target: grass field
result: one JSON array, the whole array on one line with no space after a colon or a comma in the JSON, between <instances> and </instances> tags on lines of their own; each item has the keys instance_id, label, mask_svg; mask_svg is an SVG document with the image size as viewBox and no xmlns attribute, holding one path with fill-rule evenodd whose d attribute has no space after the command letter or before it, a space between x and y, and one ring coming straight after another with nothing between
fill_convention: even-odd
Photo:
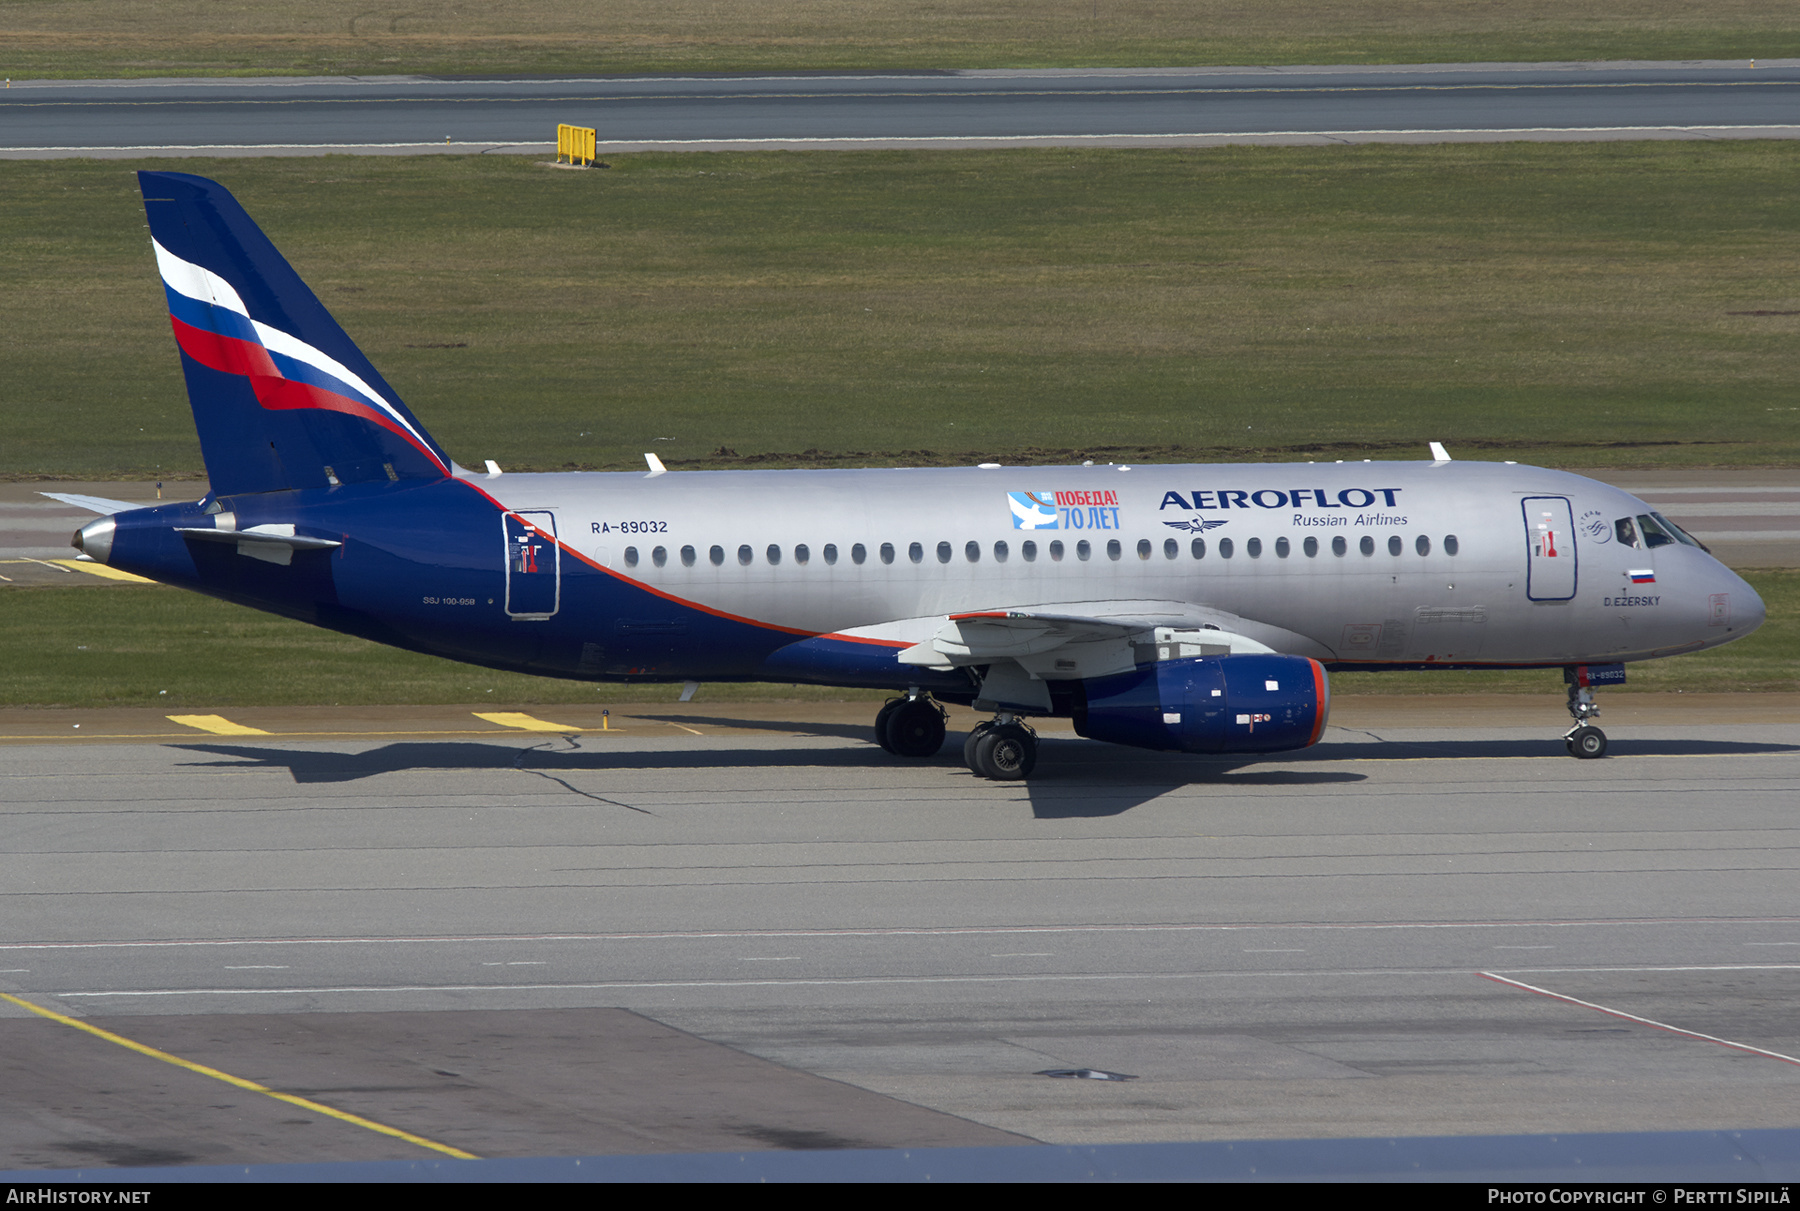
<instances>
[{"instance_id":1,"label":"grass field","mask_svg":"<svg viewBox=\"0 0 1800 1211\"><path fill-rule=\"evenodd\" d=\"M1800 144L1775 141L1119 151L764 153L625 156L606 171L552 172L524 159L451 157L180 161L229 184L437 437L467 466L491 457L510 469L631 468L651 449L673 466L1022 462L1417 457L1434 437L1461 454L1565 465L1792 465L1800 456L1800 193ZM0 165L0 316L0 476L92 478L197 475L202 470L132 176L116 162L49 161Z\"/></svg>"},{"instance_id":2,"label":"grass field","mask_svg":"<svg viewBox=\"0 0 1800 1211\"><path fill-rule=\"evenodd\" d=\"M1576 5L1556 0L950 0L612 0L597 4L562 0L416 1L403 5L372 5L365 0L317 0L285 6L242 0L0 0L0 55L11 78L258 74L507 74L1209 64L1429 62L1626 59L1771 58L1800 54L1800 31L1789 5L1770 0L1713 0L1703 5L1664 0L1610 0Z\"/></svg>"},{"instance_id":3,"label":"grass field","mask_svg":"<svg viewBox=\"0 0 1800 1211\"><path fill-rule=\"evenodd\" d=\"M0 591L0 629L7 637L7 667L0 679L0 706L165 706L173 708L303 704L594 703L672 701L679 687L583 683L500 673L397 650L160 585L99 588L18 588ZM1620 690L1800 691L1800 570L1744 572L1768 605L1768 623L1751 637L1715 651L1631 666L1630 685ZM1530 672L1345 674L1332 679L1337 693L1561 692L1560 670ZM702 690L707 700L779 698L880 699L883 693L787 686L715 684Z\"/></svg>"}]
</instances>

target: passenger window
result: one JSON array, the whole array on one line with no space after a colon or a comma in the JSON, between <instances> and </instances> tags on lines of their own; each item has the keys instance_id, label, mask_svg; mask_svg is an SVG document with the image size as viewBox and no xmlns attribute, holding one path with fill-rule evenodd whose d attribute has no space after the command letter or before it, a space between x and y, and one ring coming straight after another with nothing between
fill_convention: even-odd
<instances>
[{"instance_id":1,"label":"passenger window","mask_svg":"<svg viewBox=\"0 0 1800 1211\"><path fill-rule=\"evenodd\" d=\"M1347 552L1347 544L1344 536L1334 536L1332 540L1332 549L1334 556L1343 557Z\"/></svg>"},{"instance_id":2,"label":"passenger window","mask_svg":"<svg viewBox=\"0 0 1800 1211\"><path fill-rule=\"evenodd\" d=\"M866 561L867 553L865 546L861 543L853 544L851 552L851 557L854 564L860 566Z\"/></svg>"},{"instance_id":3,"label":"passenger window","mask_svg":"<svg viewBox=\"0 0 1800 1211\"><path fill-rule=\"evenodd\" d=\"M1229 538L1221 538L1218 543L1218 553L1221 559L1229 559L1233 557L1234 551L1234 546L1233 541Z\"/></svg>"},{"instance_id":4,"label":"passenger window","mask_svg":"<svg viewBox=\"0 0 1800 1211\"><path fill-rule=\"evenodd\" d=\"M1179 554L1179 544L1177 540L1170 538L1165 540L1163 547L1165 558L1169 560L1174 560L1178 558Z\"/></svg>"},{"instance_id":5,"label":"passenger window","mask_svg":"<svg viewBox=\"0 0 1800 1211\"><path fill-rule=\"evenodd\" d=\"M1621 545L1633 548L1638 548L1639 544L1635 528L1630 517L1615 519L1614 525L1615 537Z\"/></svg>"},{"instance_id":6,"label":"passenger window","mask_svg":"<svg viewBox=\"0 0 1800 1211\"><path fill-rule=\"evenodd\" d=\"M1415 550L1419 556L1429 556L1431 549L1430 539L1426 536L1420 535L1415 538Z\"/></svg>"},{"instance_id":7,"label":"passenger window","mask_svg":"<svg viewBox=\"0 0 1800 1211\"><path fill-rule=\"evenodd\" d=\"M782 556L781 548L777 545L771 543L766 549L766 557L767 561L771 566L780 564Z\"/></svg>"},{"instance_id":8,"label":"passenger window","mask_svg":"<svg viewBox=\"0 0 1800 1211\"><path fill-rule=\"evenodd\" d=\"M627 567L636 567L639 561L639 554L637 548L633 547L624 548L624 562Z\"/></svg>"},{"instance_id":9,"label":"passenger window","mask_svg":"<svg viewBox=\"0 0 1800 1211\"><path fill-rule=\"evenodd\" d=\"M1027 540L1021 543L1021 555L1026 562L1034 562L1037 556L1037 544L1031 540Z\"/></svg>"},{"instance_id":10,"label":"passenger window","mask_svg":"<svg viewBox=\"0 0 1800 1211\"><path fill-rule=\"evenodd\" d=\"M936 547L936 555L939 562L946 565L952 559L952 551L951 544L946 541L940 541Z\"/></svg>"},{"instance_id":11,"label":"passenger window","mask_svg":"<svg viewBox=\"0 0 1800 1211\"><path fill-rule=\"evenodd\" d=\"M1005 563L1008 558L1009 552L1008 544L1004 541L997 541L994 545L994 557L997 562Z\"/></svg>"},{"instance_id":12,"label":"passenger window","mask_svg":"<svg viewBox=\"0 0 1800 1211\"><path fill-rule=\"evenodd\" d=\"M915 564L921 564L924 557L924 551L922 543L914 542L909 545L908 552L910 561Z\"/></svg>"},{"instance_id":13,"label":"passenger window","mask_svg":"<svg viewBox=\"0 0 1800 1211\"><path fill-rule=\"evenodd\" d=\"M667 561L667 549L661 546L656 546L652 552L652 561L654 565L659 568L665 566Z\"/></svg>"},{"instance_id":14,"label":"passenger window","mask_svg":"<svg viewBox=\"0 0 1800 1211\"><path fill-rule=\"evenodd\" d=\"M1457 537L1453 535L1449 535L1444 538L1443 543L1445 554L1453 557L1457 555L1459 551L1459 543Z\"/></svg>"},{"instance_id":15,"label":"passenger window","mask_svg":"<svg viewBox=\"0 0 1800 1211\"><path fill-rule=\"evenodd\" d=\"M1372 556L1375 552L1375 544L1374 539L1370 536L1365 535L1360 539L1359 548L1361 552L1365 557Z\"/></svg>"},{"instance_id":16,"label":"passenger window","mask_svg":"<svg viewBox=\"0 0 1800 1211\"><path fill-rule=\"evenodd\" d=\"M895 562L896 555L894 546L890 543L882 543L879 549L880 558L882 563L890 565Z\"/></svg>"},{"instance_id":17,"label":"passenger window","mask_svg":"<svg viewBox=\"0 0 1800 1211\"><path fill-rule=\"evenodd\" d=\"M753 562L754 554L753 549L746 544L739 547L737 553L737 560L741 566L748 566Z\"/></svg>"},{"instance_id":18,"label":"passenger window","mask_svg":"<svg viewBox=\"0 0 1800 1211\"><path fill-rule=\"evenodd\" d=\"M1198 560L1204 558L1206 553L1207 545L1204 539L1196 537L1191 541L1190 550L1192 558Z\"/></svg>"},{"instance_id":19,"label":"passenger window","mask_svg":"<svg viewBox=\"0 0 1800 1211\"><path fill-rule=\"evenodd\" d=\"M722 566L725 559L725 553L722 547L718 545L712 545L709 550L709 560L715 566Z\"/></svg>"},{"instance_id":20,"label":"passenger window","mask_svg":"<svg viewBox=\"0 0 1800 1211\"><path fill-rule=\"evenodd\" d=\"M1076 552L1078 560L1084 562L1090 560L1092 551L1091 544L1086 540L1079 540L1076 547Z\"/></svg>"},{"instance_id":21,"label":"passenger window","mask_svg":"<svg viewBox=\"0 0 1800 1211\"><path fill-rule=\"evenodd\" d=\"M683 566L688 567L694 566L697 560L697 554L695 548L691 546L683 546L680 552L680 556Z\"/></svg>"},{"instance_id":22,"label":"passenger window","mask_svg":"<svg viewBox=\"0 0 1800 1211\"><path fill-rule=\"evenodd\" d=\"M1048 550L1052 561L1059 562L1063 560L1065 551L1064 544L1059 540L1054 540L1048 545Z\"/></svg>"},{"instance_id":23,"label":"passenger window","mask_svg":"<svg viewBox=\"0 0 1800 1211\"><path fill-rule=\"evenodd\" d=\"M1289 540L1285 537L1279 537L1275 543L1275 552L1278 557L1284 559L1289 557L1291 548Z\"/></svg>"},{"instance_id":24,"label":"passenger window","mask_svg":"<svg viewBox=\"0 0 1800 1211\"><path fill-rule=\"evenodd\" d=\"M1137 553L1140 560L1148 560L1152 557L1153 551L1152 543L1147 539L1140 539L1137 545Z\"/></svg>"},{"instance_id":25,"label":"passenger window","mask_svg":"<svg viewBox=\"0 0 1800 1211\"><path fill-rule=\"evenodd\" d=\"M1398 556L1403 553L1404 545L1402 538L1397 535L1391 535L1387 543L1388 551L1391 556Z\"/></svg>"},{"instance_id":26,"label":"passenger window","mask_svg":"<svg viewBox=\"0 0 1800 1211\"><path fill-rule=\"evenodd\" d=\"M1319 544L1316 537L1308 536L1303 543L1303 551L1306 556L1310 558L1317 556L1319 549Z\"/></svg>"},{"instance_id":27,"label":"passenger window","mask_svg":"<svg viewBox=\"0 0 1800 1211\"><path fill-rule=\"evenodd\" d=\"M1646 547L1653 549L1661 546L1673 544L1677 541L1650 516L1641 515L1636 519Z\"/></svg>"},{"instance_id":28,"label":"passenger window","mask_svg":"<svg viewBox=\"0 0 1800 1211\"><path fill-rule=\"evenodd\" d=\"M794 561L798 564L804 565L809 562L810 556L810 551L808 546L804 544L797 544L794 550Z\"/></svg>"},{"instance_id":29,"label":"passenger window","mask_svg":"<svg viewBox=\"0 0 1800 1211\"><path fill-rule=\"evenodd\" d=\"M965 544L965 557L968 562L973 563L979 562L981 555L981 549L979 543L974 541L970 541Z\"/></svg>"},{"instance_id":30,"label":"passenger window","mask_svg":"<svg viewBox=\"0 0 1800 1211\"><path fill-rule=\"evenodd\" d=\"M1107 544L1107 553L1109 560L1116 561L1120 559L1122 552L1122 548L1120 542L1116 540L1109 540Z\"/></svg>"},{"instance_id":31,"label":"passenger window","mask_svg":"<svg viewBox=\"0 0 1800 1211\"><path fill-rule=\"evenodd\" d=\"M1262 551L1262 543L1259 537L1252 537L1246 541L1245 548L1247 555L1253 559L1260 558Z\"/></svg>"},{"instance_id":32,"label":"passenger window","mask_svg":"<svg viewBox=\"0 0 1800 1211\"><path fill-rule=\"evenodd\" d=\"M827 543L822 549L822 557L827 565L835 565L838 559L838 550L835 544Z\"/></svg>"}]
</instances>

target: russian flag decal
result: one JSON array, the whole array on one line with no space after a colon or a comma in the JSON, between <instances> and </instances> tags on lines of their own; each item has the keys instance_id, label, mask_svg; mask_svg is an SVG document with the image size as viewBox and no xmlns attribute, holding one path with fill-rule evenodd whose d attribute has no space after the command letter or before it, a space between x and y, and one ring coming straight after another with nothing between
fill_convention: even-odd
<instances>
[{"instance_id":1,"label":"russian flag decal","mask_svg":"<svg viewBox=\"0 0 1800 1211\"><path fill-rule=\"evenodd\" d=\"M1655 575L1653 570L1629 570L1628 575L1633 584L1651 584L1655 582Z\"/></svg>"}]
</instances>

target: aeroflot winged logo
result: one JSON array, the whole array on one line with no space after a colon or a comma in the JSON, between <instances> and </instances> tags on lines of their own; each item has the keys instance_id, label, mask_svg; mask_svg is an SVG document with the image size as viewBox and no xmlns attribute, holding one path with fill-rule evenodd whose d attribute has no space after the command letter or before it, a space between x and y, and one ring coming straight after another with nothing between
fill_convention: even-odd
<instances>
[{"instance_id":1,"label":"aeroflot winged logo","mask_svg":"<svg viewBox=\"0 0 1800 1211\"><path fill-rule=\"evenodd\" d=\"M279 329L252 319L238 292L221 276L175 255L153 240L159 270L165 285L174 332L181 351L209 369L248 377L258 402L266 409L320 409L354 415L396 433L428 457L446 475L449 469L407 418L358 375L320 350Z\"/></svg>"}]
</instances>

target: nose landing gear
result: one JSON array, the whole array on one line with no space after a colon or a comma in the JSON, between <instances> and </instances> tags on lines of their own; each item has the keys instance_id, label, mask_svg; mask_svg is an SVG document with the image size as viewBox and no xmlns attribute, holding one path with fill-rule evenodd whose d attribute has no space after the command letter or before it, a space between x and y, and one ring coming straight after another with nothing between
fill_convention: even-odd
<instances>
[{"instance_id":1,"label":"nose landing gear","mask_svg":"<svg viewBox=\"0 0 1800 1211\"><path fill-rule=\"evenodd\" d=\"M1565 680L1568 684L1567 699L1568 711L1576 723L1565 736L1565 746L1570 755L1582 759L1592 759L1604 756L1609 745L1604 731L1588 722L1600 713L1591 688L1594 684L1623 684L1625 677L1623 664L1606 666L1571 666L1565 669Z\"/></svg>"}]
</instances>

